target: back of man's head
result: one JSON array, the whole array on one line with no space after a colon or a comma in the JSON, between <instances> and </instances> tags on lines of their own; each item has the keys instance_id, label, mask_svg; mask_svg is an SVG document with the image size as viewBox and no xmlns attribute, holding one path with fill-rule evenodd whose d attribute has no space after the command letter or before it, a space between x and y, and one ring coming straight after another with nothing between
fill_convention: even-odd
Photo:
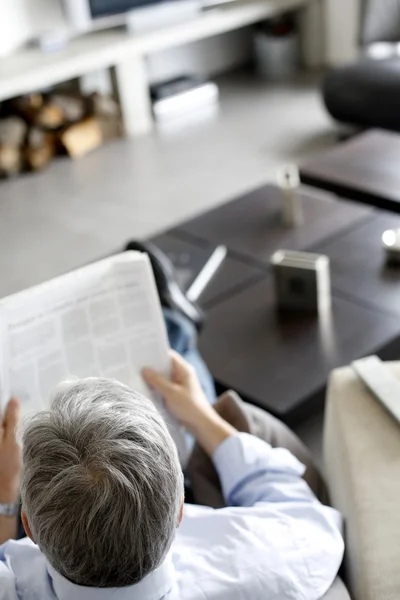
<instances>
[{"instance_id":1,"label":"back of man's head","mask_svg":"<svg viewBox=\"0 0 400 600\"><path fill-rule=\"evenodd\" d=\"M66 578L77 584L96 587L120 587L135 584L162 563L171 545L178 522L183 496L183 478L175 446L162 418L150 401L123 385L111 380L91 378L64 383L55 390L51 410L34 416L27 425L23 434L23 455L22 502L34 540L54 568Z\"/></svg>"}]
</instances>

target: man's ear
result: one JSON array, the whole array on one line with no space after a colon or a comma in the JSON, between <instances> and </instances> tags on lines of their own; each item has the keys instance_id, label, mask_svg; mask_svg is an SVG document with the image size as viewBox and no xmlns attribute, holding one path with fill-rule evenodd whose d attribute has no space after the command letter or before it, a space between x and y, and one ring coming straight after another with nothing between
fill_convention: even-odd
<instances>
[{"instance_id":1,"label":"man's ear","mask_svg":"<svg viewBox=\"0 0 400 600\"><path fill-rule=\"evenodd\" d=\"M29 524L26 514L23 508L21 510L21 518L24 528L25 531L28 537L35 543L36 543L33 537Z\"/></svg>"},{"instance_id":2,"label":"man's ear","mask_svg":"<svg viewBox=\"0 0 400 600\"><path fill-rule=\"evenodd\" d=\"M184 504L184 498L183 498L180 510L178 519L177 528L180 526L183 516Z\"/></svg>"}]
</instances>

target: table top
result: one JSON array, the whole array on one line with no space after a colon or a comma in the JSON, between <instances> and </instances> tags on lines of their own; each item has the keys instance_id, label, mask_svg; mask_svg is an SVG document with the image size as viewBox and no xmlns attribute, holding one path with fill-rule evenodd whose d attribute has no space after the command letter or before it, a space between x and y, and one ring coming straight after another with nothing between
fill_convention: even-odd
<instances>
[{"instance_id":1,"label":"table top","mask_svg":"<svg viewBox=\"0 0 400 600\"><path fill-rule=\"evenodd\" d=\"M199 302L202 308L208 309L222 302L225 298L230 297L240 290L265 276L265 272L259 265L246 263L241 260L228 255L200 297ZM177 231L159 235L150 240L166 253L176 268L178 282L183 290L187 291L187 282L192 277L193 271L197 275L209 256L209 248L213 249L215 245L200 241L187 240L179 236Z\"/></svg>"},{"instance_id":2,"label":"table top","mask_svg":"<svg viewBox=\"0 0 400 600\"><path fill-rule=\"evenodd\" d=\"M380 240L384 229L400 226L400 217L347 201L339 201L329 194L302 190L305 221L300 227L289 229L282 226L280 219L280 191L271 184L206 213L154 239L171 257L179 267L179 256L188 252L192 265L201 264L205 249L223 243L228 247L228 257L201 300L207 312L206 325L199 339L199 347L212 373L222 388L233 388L246 399L263 407L292 424L323 405L325 387L330 370L367 354L387 352L384 358L394 358L400 355L400 301L397 307L397 272L385 270ZM272 275L269 263L270 255L279 248L328 253L332 260L333 300L332 311L325 320L309 314L277 311Z\"/></svg>"},{"instance_id":3,"label":"table top","mask_svg":"<svg viewBox=\"0 0 400 600\"><path fill-rule=\"evenodd\" d=\"M339 144L333 148L308 159L300 165L301 178L303 183L325 190L333 192L343 197L383 209L400 212L400 134L381 130L371 130Z\"/></svg>"},{"instance_id":4,"label":"table top","mask_svg":"<svg viewBox=\"0 0 400 600\"><path fill-rule=\"evenodd\" d=\"M376 310L399 316L400 312L400 265L388 264L382 244L382 233L388 229L400 228L400 216L385 212L378 214L373 218L330 242L318 244L312 249L316 252L326 254L330 257L331 267L331 278L333 289L341 292L363 305L368 306Z\"/></svg>"},{"instance_id":5,"label":"table top","mask_svg":"<svg viewBox=\"0 0 400 600\"><path fill-rule=\"evenodd\" d=\"M268 277L208 311L206 325L200 337L200 350L209 365L214 376L222 386L234 389L245 398L267 409L288 421L306 416L320 401L330 372L333 368L347 364L356 358L379 351L384 344L400 333L400 321L397 317L380 313L334 293L331 315L324 319L309 314L281 313L276 310L272 277Z\"/></svg>"},{"instance_id":6,"label":"table top","mask_svg":"<svg viewBox=\"0 0 400 600\"><path fill-rule=\"evenodd\" d=\"M304 250L310 246L333 236L369 218L372 213L371 209L351 202L340 202L330 194L308 190L301 190L304 218L304 224L296 228L287 228L282 225L281 214L281 193L277 186L267 185L219 207L179 226L176 231L185 234L194 240L200 240L215 244L224 244L237 256L259 263L268 268L271 255L278 249L289 249Z\"/></svg>"}]
</instances>

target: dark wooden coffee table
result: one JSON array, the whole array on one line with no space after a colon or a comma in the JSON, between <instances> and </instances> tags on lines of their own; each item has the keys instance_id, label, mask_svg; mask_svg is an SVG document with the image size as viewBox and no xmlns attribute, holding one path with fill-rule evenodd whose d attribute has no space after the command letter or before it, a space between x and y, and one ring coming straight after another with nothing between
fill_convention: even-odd
<instances>
[{"instance_id":1,"label":"dark wooden coffee table","mask_svg":"<svg viewBox=\"0 0 400 600\"><path fill-rule=\"evenodd\" d=\"M200 349L220 387L235 389L246 399L267 409L292 424L323 405L326 382L331 369L367 354L389 352L384 358L395 358L400 355L400 320L393 306L396 302L394 290L388 290L380 281L382 253L375 237L400 219L361 205L339 200L329 194L304 192L303 202L306 219L303 227L288 230L280 224L280 193L275 186L265 186L182 225L154 239L176 263L199 264L205 249L223 243L229 247L228 258L201 300L207 314L207 321L199 341ZM330 318L321 320L311 315L277 312L269 261L270 255L278 248L316 251L323 250L332 255L333 267L333 306ZM361 291L353 293L350 289L352 277ZM367 247L356 250L358 240L365 240ZM374 231L376 236L363 237L362 231ZM365 297L370 291L374 299L367 302ZM358 275L362 258L365 269ZM369 277L369 288L364 279L364 275Z\"/></svg>"},{"instance_id":2,"label":"dark wooden coffee table","mask_svg":"<svg viewBox=\"0 0 400 600\"><path fill-rule=\"evenodd\" d=\"M379 212L372 219L333 240L317 244L311 249L316 252L326 254L330 257L331 265L331 274L333 289L346 297L356 301L361 305L372 309L376 311L400 317L400 266L387 263L385 253L382 246L382 235L385 230L395 228L400 228L400 216L386 212Z\"/></svg>"},{"instance_id":3,"label":"dark wooden coffee table","mask_svg":"<svg viewBox=\"0 0 400 600\"><path fill-rule=\"evenodd\" d=\"M216 275L204 291L201 297L201 307L207 310L229 298L239 291L264 277L266 272L262 265L245 261L233 256L229 253ZM209 255L208 249L216 246L200 240L190 240L178 230L174 230L165 234L152 238L153 242L167 254L175 266L181 287L186 290L188 281L191 278L193 271L196 275L203 266Z\"/></svg>"},{"instance_id":4,"label":"dark wooden coffee table","mask_svg":"<svg viewBox=\"0 0 400 600\"><path fill-rule=\"evenodd\" d=\"M338 194L339 196L395 212L400 212L400 134L377 130L371 130L339 144L335 147L307 160L300 165L302 183Z\"/></svg>"},{"instance_id":5,"label":"dark wooden coffee table","mask_svg":"<svg viewBox=\"0 0 400 600\"><path fill-rule=\"evenodd\" d=\"M183 224L175 230L178 235L186 235L186 239L217 244L225 244L233 255L252 264L256 263L268 269L271 255L277 248L303 250L320 241L329 239L371 217L371 210L353 203L339 202L332 195L321 192L304 191L302 195L304 216L304 224L298 228L284 228L281 222L281 195L277 186L269 185L256 190Z\"/></svg>"},{"instance_id":6,"label":"dark wooden coffee table","mask_svg":"<svg viewBox=\"0 0 400 600\"><path fill-rule=\"evenodd\" d=\"M200 338L200 349L217 381L225 388L233 388L246 399L267 409L293 425L323 406L326 383L330 372L333 368L344 365L359 357L373 353L379 353L387 343L400 335L400 319L395 316L376 311L334 291L331 317L324 321L312 315L281 314L276 311L272 279L268 277L209 310L205 328Z\"/></svg>"}]
</instances>

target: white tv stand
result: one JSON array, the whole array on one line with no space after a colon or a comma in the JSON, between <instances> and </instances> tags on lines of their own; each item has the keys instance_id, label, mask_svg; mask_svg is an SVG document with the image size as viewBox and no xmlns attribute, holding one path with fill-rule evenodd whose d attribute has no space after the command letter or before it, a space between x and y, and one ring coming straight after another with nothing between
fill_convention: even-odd
<instances>
[{"instance_id":1,"label":"white tv stand","mask_svg":"<svg viewBox=\"0 0 400 600\"><path fill-rule=\"evenodd\" d=\"M75 39L64 49L56 53L46 54L37 49L25 49L9 57L2 59L0 63L0 101L47 87L57 83L82 76L94 70L105 68L113 69L126 134L130 136L142 135L151 131L153 124L145 60L146 56L154 52L241 28L287 10L304 6L303 54L307 65L314 66L324 61L321 51L322 29L321 0L241 0L205 12L192 20L149 33L132 35L122 29L91 33Z\"/></svg>"}]
</instances>

